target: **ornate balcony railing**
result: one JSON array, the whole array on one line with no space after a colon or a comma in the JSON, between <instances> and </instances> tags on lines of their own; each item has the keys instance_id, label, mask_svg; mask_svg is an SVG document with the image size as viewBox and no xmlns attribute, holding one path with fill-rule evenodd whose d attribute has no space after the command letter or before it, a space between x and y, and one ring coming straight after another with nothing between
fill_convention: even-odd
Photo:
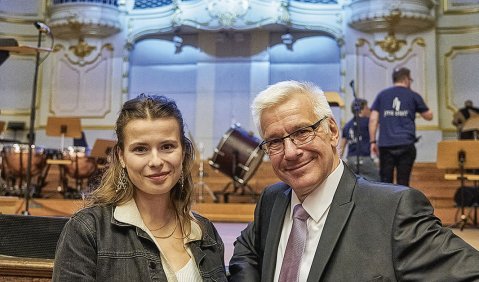
<instances>
[{"instance_id":1,"label":"ornate balcony railing","mask_svg":"<svg viewBox=\"0 0 479 282\"><path fill-rule=\"evenodd\" d=\"M119 19L120 11L118 0L53 0L50 7L51 11L51 15L48 21L49 25L56 37L65 39L89 37L97 37L102 38L110 36L117 33L121 30L121 24Z\"/></svg>"}]
</instances>

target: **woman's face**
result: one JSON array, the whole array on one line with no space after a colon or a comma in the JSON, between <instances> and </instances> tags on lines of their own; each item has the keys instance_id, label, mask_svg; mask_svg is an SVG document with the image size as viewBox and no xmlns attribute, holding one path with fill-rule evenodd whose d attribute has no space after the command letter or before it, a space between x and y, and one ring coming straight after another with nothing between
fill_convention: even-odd
<instances>
[{"instance_id":1,"label":"woman's face","mask_svg":"<svg viewBox=\"0 0 479 282\"><path fill-rule=\"evenodd\" d=\"M126 168L129 178L135 187L135 197L146 197L150 199L155 196L169 196L170 191L179 180L182 172L183 150L181 143L180 130L178 122L173 118L163 118L159 119L136 119L129 122L124 129L124 150L120 150L119 154L122 167Z\"/></svg>"}]
</instances>

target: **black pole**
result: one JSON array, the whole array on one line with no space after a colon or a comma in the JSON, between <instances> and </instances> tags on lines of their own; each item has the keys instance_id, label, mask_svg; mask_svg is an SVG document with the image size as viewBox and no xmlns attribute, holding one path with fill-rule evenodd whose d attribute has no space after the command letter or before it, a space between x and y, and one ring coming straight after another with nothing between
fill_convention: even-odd
<instances>
[{"instance_id":1,"label":"black pole","mask_svg":"<svg viewBox=\"0 0 479 282\"><path fill-rule=\"evenodd\" d=\"M460 172L460 182L461 196L460 194L461 200L461 218L460 229L462 232L467 223L467 217L465 214L464 202L465 198L464 194L465 186L464 166L466 159L466 154L464 150L460 150L458 153L458 157Z\"/></svg>"},{"instance_id":2,"label":"black pole","mask_svg":"<svg viewBox=\"0 0 479 282\"><path fill-rule=\"evenodd\" d=\"M360 145L359 143L361 139L360 137L359 122L359 118L360 106L359 101L356 94L354 85L354 81L353 79L350 83L350 87L352 88L354 99L353 114L354 112L354 119L353 123L354 127L354 133L355 131L354 137L356 145L356 174L360 174Z\"/></svg>"},{"instance_id":3,"label":"black pole","mask_svg":"<svg viewBox=\"0 0 479 282\"><path fill-rule=\"evenodd\" d=\"M38 73L40 62L40 53L39 48L36 52L36 58L34 75L32 95L31 105L30 112L31 110L30 119L28 139L29 140L28 155L28 159L26 175L26 187L24 195L25 201L25 209L23 212L24 215L29 215L30 188L31 184L31 174L33 154L34 137L35 115L37 88ZM41 46L42 30L38 30L38 38L37 47L40 48Z\"/></svg>"}]
</instances>

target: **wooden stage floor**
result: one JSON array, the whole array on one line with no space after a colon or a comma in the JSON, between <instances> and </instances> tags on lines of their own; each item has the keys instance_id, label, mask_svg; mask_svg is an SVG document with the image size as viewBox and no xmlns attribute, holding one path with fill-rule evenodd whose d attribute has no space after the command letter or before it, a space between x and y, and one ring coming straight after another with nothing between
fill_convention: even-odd
<instances>
[{"instance_id":1,"label":"wooden stage floor","mask_svg":"<svg viewBox=\"0 0 479 282\"><path fill-rule=\"evenodd\" d=\"M252 221L255 204L253 203L198 203L193 205L193 210L199 213L213 221L222 222L240 222L244 223ZM83 200L55 199L40 199L34 198L29 201L28 214L36 216L59 216L68 217L83 207ZM0 213L7 214L22 214L26 210L25 199L16 197L0 197Z\"/></svg>"}]
</instances>

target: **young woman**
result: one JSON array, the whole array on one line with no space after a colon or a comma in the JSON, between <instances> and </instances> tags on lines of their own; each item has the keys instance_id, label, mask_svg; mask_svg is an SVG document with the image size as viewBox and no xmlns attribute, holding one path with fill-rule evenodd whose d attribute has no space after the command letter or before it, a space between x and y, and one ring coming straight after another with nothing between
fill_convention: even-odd
<instances>
[{"instance_id":1,"label":"young woman","mask_svg":"<svg viewBox=\"0 0 479 282\"><path fill-rule=\"evenodd\" d=\"M124 104L116 123L117 143L112 151L111 162L103 177L100 185L89 197L87 207L74 215L65 226L58 244L53 273L53 281L226 281L223 243L212 223L206 219L191 212L193 185L191 174L194 152L191 141L185 136L183 118L174 101L162 96L142 95Z\"/></svg>"}]
</instances>

